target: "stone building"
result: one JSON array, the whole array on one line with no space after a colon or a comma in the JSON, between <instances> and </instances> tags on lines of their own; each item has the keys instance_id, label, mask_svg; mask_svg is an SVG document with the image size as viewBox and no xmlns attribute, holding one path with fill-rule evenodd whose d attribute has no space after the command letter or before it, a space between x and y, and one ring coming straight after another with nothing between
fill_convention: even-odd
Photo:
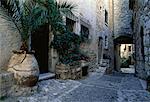
<instances>
[{"instance_id":1,"label":"stone building","mask_svg":"<svg viewBox=\"0 0 150 102\"><path fill-rule=\"evenodd\" d=\"M88 54L91 59L90 66L90 68L95 68L98 64L102 64L103 62L102 58L108 58L108 39L110 32L108 27L109 19L108 20L109 12L109 8L108 1L110 0L85 0L87 1L81 0L70 0L68 1L78 6L76 7L74 12L75 16L67 15L68 16L63 16L64 22L68 27L71 31L76 33L87 38L85 42L81 44L81 49L82 49L84 53ZM40 74L47 75L46 73L53 72L55 72L55 66L58 61L58 56L57 52L49 47L50 45L49 40L50 42L52 38L48 35L48 27L44 26L38 30L31 35L31 46L30 44L31 49L35 51L35 56L38 62L40 70ZM17 30L14 31L10 26L14 26L13 22L5 20L0 14L0 70L7 70L7 66L11 56L12 56L12 51L15 50L19 50L21 43L21 38ZM0 12L1 14L5 14L4 9L4 2L0 2ZM4 72L0 73L0 77L3 77L4 73L2 73ZM61 0L56 0L59 2L64 2ZM1 92L5 90L6 89L0 89ZM3 85L1 80L0 78L0 84ZM10 75L7 76L12 76L12 74Z\"/></svg>"},{"instance_id":2,"label":"stone building","mask_svg":"<svg viewBox=\"0 0 150 102\"><path fill-rule=\"evenodd\" d=\"M64 20L66 24L66 25L70 25L68 21L70 21L69 20L73 22L72 27L73 28L72 31L82 36L86 36L88 40L81 44L81 47L85 54L86 53L87 53L91 59L91 68L95 67L98 64L102 64L103 60L102 61L103 57L107 58L108 56L108 39L110 32L108 25L109 21L108 16L109 7L108 2L110 0L86 0L86 2L83 0L79 0L73 1L75 0L70 0L68 1L76 5L78 5L77 6L74 13L75 15L75 17L69 16L65 17L64 15ZM66 1L64 0L57 0L61 2ZM86 34L88 35L82 35L82 33Z\"/></svg>"},{"instance_id":3,"label":"stone building","mask_svg":"<svg viewBox=\"0 0 150 102\"><path fill-rule=\"evenodd\" d=\"M110 14L109 18L110 22L109 24L109 28L111 31L111 35L109 41L109 49L111 54L110 57L110 63L112 67L109 69L113 70L120 71L120 55L121 57L120 50L120 45L123 44L134 44L135 53L134 53L133 57L135 61L135 72L136 76L137 76L144 79L148 76L149 76L149 67L150 69L149 62L149 31L149 19L150 21L149 14L150 10L149 9L150 1L148 0L109 0Z\"/></svg>"},{"instance_id":4,"label":"stone building","mask_svg":"<svg viewBox=\"0 0 150 102\"><path fill-rule=\"evenodd\" d=\"M110 6L110 12L111 16L110 17L110 21L109 26L112 33L111 34L110 41L112 41L108 44L110 44L109 48L112 55L110 55L111 59L111 63L113 68L111 68L117 70L115 71L120 71L120 45L123 44L132 44L133 42L132 36L133 34L131 23L132 21L132 15L133 11L131 10L129 6L130 4L129 0L110 0L109 4Z\"/></svg>"},{"instance_id":5,"label":"stone building","mask_svg":"<svg viewBox=\"0 0 150 102\"><path fill-rule=\"evenodd\" d=\"M91 57L91 62L90 67L93 68L98 64L101 64L103 60L102 61L103 57L107 58L108 57L107 52L108 54L108 39L110 32L108 27L109 19L108 20L109 12L109 7L108 2L109 0L80 0L69 0L69 2L71 2L76 5L77 5L76 9L74 12L75 16L69 16L71 15L63 16L64 20L64 22L67 26L71 27L71 30L77 34L87 37L87 40L81 46L82 50L86 53ZM50 44L49 42L52 38L49 39L48 27L44 26L31 35L31 46L30 46L33 51L34 49L36 53L35 56L37 58L40 68L40 73L43 74L50 72L55 72L55 66L58 61L58 56L55 50L49 48ZM12 51L15 50L19 50L21 43L21 38L17 30L11 29L10 25L14 27L13 22L5 20L0 14L0 70L7 70L7 65L12 55ZM4 6L6 2L2 1L0 3L0 12L1 14L5 14L4 10ZM62 2L61 0L59 1ZM84 34L86 35L81 35Z\"/></svg>"},{"instance_id":6,"label":"stone building","mask_svg":"<svg viewBox=\"0 0 150 102\"><path fill-rule=\"evenodd\" d=\"M134 38L135 48L136 54L135 53L136 66L135 64L136 68L136 75L141 78L145 78L149 76L150 74L150 0L134 0L134 4L133 8L134 12L133 16L134 20L133 25L134 23Z\"/></svg>"},{"instance_id":7,"label":"stone building","mask_svg":"<svg viewBox=\"0 0 150 102\"><path fill-rule=\"evenodd\" d=\"M89 55L91 59L90 68L94 68L98 65L102 65L105 60L103 59L107 59L107 63L110 63L107 69L108 73L113 70L120 71L120 60L121 56L120 51L120 44L134 44L135 50L135 55L133 56L135 61L135 70L136 70L135 74L139 77L144 79L150 76L150 0L85 0L67 0L77 6L74 12L75 16L68 15L63 17L64 22L70 31L85 37L87 38L84 43L81 44L81 48L83 52ZM51 72L55 72L55 66L58 61L58 56L57 52L53 49L49 48L51 39L52 39L49 35L48 31L48 27L43 27L32 35L31 40L31 48L37 52L35 55L39 63L40 69L40 73L43 74ZM6 21L0 14L0 70L7 70L7 65L9 60L12 55L12 50L19 50L21 43L21 38L17 30L12 30L10 26L14 26L11 21ZM0 7L0 13L5 14L2 9L4 9ZM65 0L56 0L59 2L63 2ZM0 6L4 5L0 1ZM1 78L1 73L4 72L0 72L0 78ZM0 84L2 83L1 79L0 80Z\"/></svg>"}]
</instances>

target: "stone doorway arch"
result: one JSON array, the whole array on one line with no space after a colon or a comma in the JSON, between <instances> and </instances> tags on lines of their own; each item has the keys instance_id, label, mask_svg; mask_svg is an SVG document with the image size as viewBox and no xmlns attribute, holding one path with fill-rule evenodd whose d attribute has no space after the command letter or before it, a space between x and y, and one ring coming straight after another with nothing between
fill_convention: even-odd
<instances>
[{"instance_id":1,"label":"stone doorway arch","mask_svg":"<svg viewBox=\"0 0 150 102\"><path fill-rule=\"evenodd\" d=\"M114 70L115 70L119 72L121 72L121 57L120 48L122 44L134 44L132 35L124 34L125 35L120 35L114 39L114 67L115 65ZM134 49L134 46L133 47Z\"/></svg>"}]
</instances>

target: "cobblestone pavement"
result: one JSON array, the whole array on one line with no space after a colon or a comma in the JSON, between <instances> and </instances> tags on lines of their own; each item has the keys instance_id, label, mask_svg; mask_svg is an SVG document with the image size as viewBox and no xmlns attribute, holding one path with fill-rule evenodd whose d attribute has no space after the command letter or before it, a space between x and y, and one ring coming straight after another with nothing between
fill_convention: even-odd
<instances>
[{"instance_id":1,"label":"cobblestone pavement","mask_svg":"<svg viewBox=\"0 0 150 102\"><path fill-rule=\"evenodd\" d=\"M11 102L58 102L150 102L150 93L145 90L144 91L143 85L142 85L140 80L132 75L133 74L122 74L104 75L101 71L97 71L97 72L90 73L90 75L89 76L77 81L69 80L64 81L62 80L53 80L55 79L39 82L39 88L38 93L28 96L24 96L17 98L15 98L8 101Z\"/></svg>"}]
</instances>

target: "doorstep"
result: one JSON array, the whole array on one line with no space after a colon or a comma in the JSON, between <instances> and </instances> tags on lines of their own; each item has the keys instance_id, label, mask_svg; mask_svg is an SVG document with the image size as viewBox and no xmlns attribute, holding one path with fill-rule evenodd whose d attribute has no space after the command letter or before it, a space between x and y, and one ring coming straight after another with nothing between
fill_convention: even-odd
<instances>
[{"instance_id":1,"label":"doorstep","mask_svg":"<svg viewBox=\"0 0 150 102\"><path fill-rule=\"evenodd\" d=\"M55 74L53 73L43 73L45 74L40 74L39 77L39 81L48 80L46 79L51 79L55 78Z\"/></svg>"}]
</instances>

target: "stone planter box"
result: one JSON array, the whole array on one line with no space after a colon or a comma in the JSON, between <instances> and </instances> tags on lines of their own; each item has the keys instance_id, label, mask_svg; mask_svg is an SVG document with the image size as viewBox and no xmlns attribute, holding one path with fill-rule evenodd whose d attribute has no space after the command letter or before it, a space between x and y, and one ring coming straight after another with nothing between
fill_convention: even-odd
<instances>
[{"instance_id":1,"label":"stone planter box","mask_svg":"<svg viewBox=\"0 0 150 102\"><path fill-rule=\"evenodd\" d=\"M5 72L1 71L0 74L0 100L3 96L4 97L9 95L9 90L10 92L12 85L13 87L14 82L14 78L13 80L14 76L13 73Z\"/></svg>"},{"instance_id":2,"label":"stone planter box","mask_svg":"<svg viewBox=\"0 0 150 102\"><path fill-rule=\"evenodd\" d=\"M76 80L82 78L82 68L80 67L72 67L67 65L61 64L57 65L56 66L56 73L55 71L56 75L56 78L59 79L63 79L64 80L69 79Z\"/></svg>"}]
</instances>

